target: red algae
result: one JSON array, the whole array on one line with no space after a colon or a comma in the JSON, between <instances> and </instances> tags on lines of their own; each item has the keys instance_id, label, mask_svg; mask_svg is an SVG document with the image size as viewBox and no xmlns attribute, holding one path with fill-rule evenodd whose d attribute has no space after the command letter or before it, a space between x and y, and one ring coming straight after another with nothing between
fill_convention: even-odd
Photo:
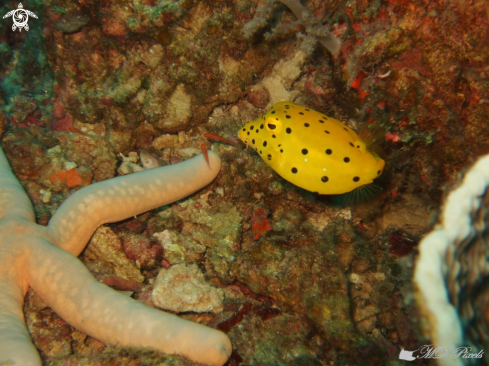
<instances>
[{"instance_id":1,"label":"red algae","mask_svg":"<svg viewBox=\"0 0 489 366\"><path fill-rule=\"evenodd\" d=\"M141 290L142 285L138 282L133 280L128 280L123 278L119 276L107 276L99 278L99 281L117 290L122 291L137 291Z\"/></svg>"},{"instance_id":2,"label":"red algae","mask_svg":"<svg viewBox=\"0 0 489 366\"><path fill-rule=\"evenodd\" d=\"M252 219L252 232L255 233L253 240L257 240L261 237L260 236L269 231L272 229L270 222L267 217L268 215L266 211L263 208L259 207L253 212Z\"/></svg>"},{"instance_id":3,"label":"red algae","mask_svg":"<svg viewBox=\"0 0 489 366\"><path fill-rule=\"evenodd\" d=\"M234 315L225 321L222 322L217 325L217 329L222 331L226 333L229 333L234 326L242 321L243 321L245 315L246 315L251 312L252 307L252 303L246 301Z\"/></svg>"},{"instance_id":4,"label":"red algae","mask_svg":"<svg viewBox=\"0 0 489 366\"><path fill-rule=\"evenodd\" d=\"M417 241L412 238L409 234L402 230L396 230L389 235L389 252L396 255L396 256L401 257L405 256L409 254L414 250L418 243Z\"/></svg>"}]
</instances>

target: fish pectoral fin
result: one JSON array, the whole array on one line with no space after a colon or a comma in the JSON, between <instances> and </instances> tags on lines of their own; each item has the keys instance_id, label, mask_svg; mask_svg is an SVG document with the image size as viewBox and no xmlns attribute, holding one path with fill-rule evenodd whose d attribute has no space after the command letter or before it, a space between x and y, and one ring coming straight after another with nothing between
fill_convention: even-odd
<instances>
[{"instance_id":1,"label":"fish pectoral fin","mask_svg":"<svg viewBox=\"0 0 489 366\"><path fill-rule=\"evenodd\" d=\"M360 152L365 153L367 150L365 142L364 142L360 139L358 139L354 141L355 148L356 146Z\"/></svg>"},{"instance_id":2,"label":"fish pectoral fin","mask_svg":"<svg viewBox=\"0 0 489 366\"><path fill-rule=\"evenodd\" d=\"M358 135L360 140L365 143L366 149L370 151L373 151L381 147L385 139L385 130L378 124L363 124L358 131Z\"/></svg>"}]
</instances>

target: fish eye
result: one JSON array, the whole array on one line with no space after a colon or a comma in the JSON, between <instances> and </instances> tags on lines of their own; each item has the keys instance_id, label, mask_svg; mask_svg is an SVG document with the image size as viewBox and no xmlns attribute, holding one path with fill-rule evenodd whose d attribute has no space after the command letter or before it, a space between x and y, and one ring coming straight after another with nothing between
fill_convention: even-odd
<instances>
[{"instance_id":1,"label":"fish eye","mask_svg":"<svg viewBox=\"0 0 489 366\"><path fill-rule=\"evenodd\" d=\"M282 123L280 119L276 117L268 117L265 122L265 126L268 132L276 134L280 133L282 128Z\"/></svg>"}]
</instances>

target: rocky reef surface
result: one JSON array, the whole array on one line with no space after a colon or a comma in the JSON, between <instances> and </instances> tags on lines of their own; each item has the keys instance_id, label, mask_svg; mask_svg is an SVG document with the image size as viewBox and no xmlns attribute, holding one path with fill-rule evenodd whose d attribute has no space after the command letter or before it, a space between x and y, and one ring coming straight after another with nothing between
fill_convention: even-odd
<instances>
[{"instance_id":1,"label":"rocky reef surface","mask_svg":"<svg viewBox=\"0 0 489 366\"><path fill-rule=\"evenodd\" d=\"M320 42L321 35L311 31L306 18L301 21L280 1L264 0L170 0L97 1L32 0L23 5L39 17L29 19L29 31L12 31L10 19L0 21L0 122L1 142L15 173L32 199L39 224L45 224L67 196L88 184L141 169L175 163L199 153L202 145L217 152L223 160L222 172L211 185L186 200L99 229L80 258L100 281L145 303L227 332L235 349L227 365L396 365L401 348L413 350L430 341L422 332L411 281L418 242L437 220L439 206L447 184L479 156L489 152L489 11L485 1L369 1L307 0L302 3L314 18L341 41L341 50L334 57ZM341 208L329 197L316 196L287 182L270 169L253 150L206 140L206 132L233 139L245 123L260 116L275 102L289 100L316 109L355 128L362 123L379 123L386 132L382 154L387 166L379 181L383 193L366 203ZM60 319L32 290L26 299L25 312L30 333L46 365L186 365L189 361L152 352L112 348L77 331ZM18 6L17 2L6 2L0 9L1 16Z\"/></svg>"}]
</instances>

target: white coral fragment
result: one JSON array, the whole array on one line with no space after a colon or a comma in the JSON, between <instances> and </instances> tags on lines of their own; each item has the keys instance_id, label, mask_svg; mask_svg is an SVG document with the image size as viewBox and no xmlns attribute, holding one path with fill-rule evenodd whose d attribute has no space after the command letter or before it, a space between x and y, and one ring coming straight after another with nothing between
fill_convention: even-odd
<instances>
[{"instance_id":1,"label":"white coral fragment","mask_svg":"<svg viewBox=\"0 0 489 366\"><path fill-rule=\"evenodd\" d=\"M152 295L152 300L158 307L178 313L191 311L199 313L208 312L218 312L222 311L222 307L223 293L221 289L217 289L206 282L202 273L196 265L177 264L167 269L161 269L154 285L154 289Z\"/></svg>"}]
</instances>

